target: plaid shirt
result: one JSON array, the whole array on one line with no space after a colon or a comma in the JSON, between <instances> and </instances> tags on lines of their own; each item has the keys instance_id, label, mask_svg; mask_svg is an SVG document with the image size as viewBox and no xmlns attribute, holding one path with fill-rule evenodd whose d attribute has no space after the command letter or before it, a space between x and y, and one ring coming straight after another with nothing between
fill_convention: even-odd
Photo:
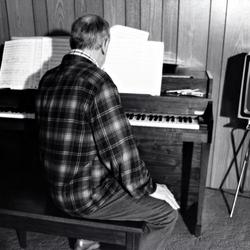
<instances>
[{"instance_id":1,"label":"plaid shirt","mask_svg":"<svg viewBox=\"0 0 250 250\"><path fill-rule=\"evenodd\" d=\"M60 65L46 73L40 81L37 102L37 116L39 131L41 159L46 170L51 189L52 197L57 205L70 214L79 216L93 212L119 190L123 189L135 198L139 198L154 191L155 186L144 163L139 156L129 123L122 109L118 92L116 87L109 76L88 59L77 54L66 54Z\"/></svg>"}]
</instances>

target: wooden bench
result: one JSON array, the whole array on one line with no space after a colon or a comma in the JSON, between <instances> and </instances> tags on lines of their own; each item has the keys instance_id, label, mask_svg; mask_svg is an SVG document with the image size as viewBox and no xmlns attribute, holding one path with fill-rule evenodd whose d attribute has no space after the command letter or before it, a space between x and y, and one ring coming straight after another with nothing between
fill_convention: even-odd
<instances>
[{"instance_id":1,"label":"wooden bench","mask_svg":"<svg viewBox=\"0 0 250 250\"><path fill-rule=\"evenodd\" d=\"M104 243L115 244L123 247L118 249L134 250L138 249L139 241L140 237L144 230L145 223L128 221L123 222L115 221L90 220L88 219L74 218L67 215L57 209L49 198L46 189L42 189L34 180L33 184L29 183L25 185L9 185L6 189L6 186L1 188L0 195L0 227L12 228L16 230L20 246L24 249L27 245L26 236L27 232L34 232L50 234L67 237L73 239L82 238L96 241Z\"/></svg>"}]
</instances>

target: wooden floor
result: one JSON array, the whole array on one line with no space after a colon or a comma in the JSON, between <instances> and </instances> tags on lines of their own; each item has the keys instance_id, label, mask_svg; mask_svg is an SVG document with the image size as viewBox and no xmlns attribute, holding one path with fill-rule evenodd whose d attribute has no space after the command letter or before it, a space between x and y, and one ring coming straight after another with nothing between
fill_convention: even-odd
<instances>
[{"instance_id":1,"label":"wooden floor","mask_svg":"<svg viewBox=\"0 0 250 250\"><path fill-rule=\"evenodd\" d=\"M181 217L178 219L177 224L171 236L165 249L157 249L160 250L228 250L250 250L250 194L241 194L237 202L235 212L233 218L229 218L229 215L226 202L231 206L233 199L233 193L227 192L224 199L221 193L217 190L206 189L205 206L203 217L203 232L201 237L197 238L190 234ZM28 233L28 245L27 250L70 250L67 238L50 235L34 233ZM20 250L14 230L0 228L0 250ZM123 250L120 246L102 245L100 250Z\"/></svg>"}]
</instances>

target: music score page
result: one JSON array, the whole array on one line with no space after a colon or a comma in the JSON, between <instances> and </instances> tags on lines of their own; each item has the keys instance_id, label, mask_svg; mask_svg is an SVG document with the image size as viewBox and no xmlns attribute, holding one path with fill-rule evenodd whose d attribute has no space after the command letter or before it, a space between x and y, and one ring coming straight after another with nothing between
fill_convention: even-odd
<instances>
[{"instance_id":1,"label":"music score page","mask_svg":"<svg viewBox=\"0 0 250 250\"><path fill-rule=\"evenodd\" d=\"M70 51L68 38L36 37L14 37L13 40L5 42L3 55L0 74L0 88L21 89L34 89L38 88L39 81L46 71L60 64L63 56Z\"/></svg>"},{"instance_id":2,"label":"music score page","mask_svg":"<svg viewBox=\"0 0 250 250\"><path fill-rule=\"evenodd\" d=\"M148 32L118 25L111 28L111 38L105 63L103 68L110 76L116 85L120 93L150 94L151 95L160 95L161 88L162 70L164 50L164 46L162 42L152 41L148 41Z\"/></svg>"},{"instance_id":3,"label":"music score page","mask_svg":"<svg viewBox=\"0 0 250 250\"><path fill-rule=\"evenodd\" d=\"M5 44L0 74L0 87L3 88L19 89L28 88L34 88L34 85L38 78L40 80L41 59L42 55L42 43L37 39L32 40L28 39L21 40L23 41L18 40L5 42Z\"/></svg>"}]
</instances>

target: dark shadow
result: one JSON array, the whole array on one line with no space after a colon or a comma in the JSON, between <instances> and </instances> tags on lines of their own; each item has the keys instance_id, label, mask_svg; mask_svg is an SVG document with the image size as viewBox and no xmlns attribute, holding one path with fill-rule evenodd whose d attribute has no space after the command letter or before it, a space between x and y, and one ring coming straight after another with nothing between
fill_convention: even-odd
<instances>
[{"instance_id":1,"label":"dark shadow","mask_svg":"<svg viewBox=\"0 0 250 250\"><path fill-rule=\"evenodd\" d=\"M199 203L195 202L184 211L181 213L183 220L187 226L188 229L190 233L195 235L196 233L197 214L198 210L198 204Z\"/></svg>"},{"instance_id":2,"label":"dark shadow","mask_svg":"<svg viewBox=\"0 0 250 250\"><path fill-rule=\"evenodd\" d=\"M231 211L231 208L227 198L225 194L225 191L222 189L220 189L221 194L224 201L225 202L228 213L229 215Z\"/></svg>"},{"instance_id":3,"label":"dark shadow","mask_svg":"<svg viewBox=\"0 0 250 250\"><path fill-rule=\"evenodd\" d=\"M66 30L55 29L51 31L46 34L46 36L56 37L60 36L58 37L68 37L70 36L70 32L64 31Z\"/></svg>"},{"instance_id":4,"label":"dark shadow","mask_svg":"<svg viewBox=\"0 0 250 250\"><path fill-rule=\"evenodd\" d=\"M61 55L60 54L61 58L57 56L60 56L55 52L58 52L59 51L55 49L56 45L55 41L52 38L52 54L50 58L41 66L47 68L49 67L47 65L51 59L51 58L55 58L59 61L57 61L57 65L53 65L55 66L59 65L61 62L61 60L63 57L68 51L60 51L60 53L65 53ZM59 29L57 30L53 30L46 35L47 36L53 38L58 38L67 39L69 42L69 33L63 30L59 30ZM40 70L42 69L39 69L39 70L29 77L29 79L27 79L27 83L25 86L25 88L29 87L30 83L30 81L36 80L36 81L41 79L42 75L40 75ZM68 41L68 47L70 50L70 46ZM53 64L55 64L54 61Z\"/></svg>"},{"instance_id":5,"label":"dark shadow","mask_svg":"<svg viewBox=\"0 0 250 250\"><path fill-rule=\"evenodd\" d=\"M4 44L0 44L0 69L1 67L2 58L3 54Z\"/></svg>"}]
</instances>

